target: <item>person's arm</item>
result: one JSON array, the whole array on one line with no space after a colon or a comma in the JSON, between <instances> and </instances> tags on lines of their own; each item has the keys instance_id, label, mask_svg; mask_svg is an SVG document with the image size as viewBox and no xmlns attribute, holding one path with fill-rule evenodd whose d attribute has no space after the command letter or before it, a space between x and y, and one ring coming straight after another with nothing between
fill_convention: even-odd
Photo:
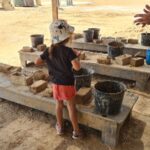
<instances>
[{"instance_id":1,"label":"person's arm","mask_svg":"<svg viewBox=\"0 0 150 150\"><path fill-rule=\"evenodd\" d=\"M73 69L76 71L79 71L81 68L80 62L76 59L75 59L71 61Z\"/></svg>"},{"instance_id":2,"label":"person's arm","mask_svg":"<svg viewBox=\"0 0 150 150\"><path fill-rule=\"evenodd\" d=\"M37 58L35 62L34 62L36 66L38 66L44 64L44 62L41 58L40 56L39 58Z\"/></svg>"},{"instance_id":3,"label":"person's arm","mask_svg":"<svg viewBox=\"0 0 150 150\"><path fill-rule=\"evenodd\" d=\"M39 65L43 65L49 54L47 49L40 55L41 56L37 58L34 63L36 63L34 64L38 66Z\"/></svg>"},{"instance_id":4,"label":"person's arm","mask_svg":"<svg viewBox=\"0 0 150 150\"><path fill-rule=\"evenodd\" d=\"M142 14L137 14L133 17L138 18L133 22L137 25L142 25L143 28L145 25L150 25L150 5L146 5L144 9L144 13Z\"/></svg>"}]
</instances>

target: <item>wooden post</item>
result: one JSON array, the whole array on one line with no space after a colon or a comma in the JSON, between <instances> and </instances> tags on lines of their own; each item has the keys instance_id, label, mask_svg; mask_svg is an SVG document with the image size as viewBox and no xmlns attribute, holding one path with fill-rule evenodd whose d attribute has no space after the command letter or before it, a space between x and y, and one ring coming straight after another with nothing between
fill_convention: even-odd
<instances>
[{"instance_id":1,"label":"wooden post","mask_svg":"<svg viewBox=\"0 0 150 150\"><path fill-rule=\"evenodd\" d=\"M58 0L52 0L52 15L53 21L58 19Z\"/></svg>"}]
</instances>

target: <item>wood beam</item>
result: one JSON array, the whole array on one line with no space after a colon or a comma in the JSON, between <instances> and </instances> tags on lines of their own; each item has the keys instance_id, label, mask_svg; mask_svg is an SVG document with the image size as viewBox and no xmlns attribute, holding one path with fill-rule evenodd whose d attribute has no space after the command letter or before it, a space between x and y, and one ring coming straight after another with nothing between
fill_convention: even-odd
<instances>
[{"instance_id":1,"label":"wood beam","mask_svg":"<svg viewBox=\"0 0 150 150\"><path fill-rule=\"evenodd\" d=\"M52 0L52 17L53 21L58 19L58 0Z\"/></svg>"}]
</instances>

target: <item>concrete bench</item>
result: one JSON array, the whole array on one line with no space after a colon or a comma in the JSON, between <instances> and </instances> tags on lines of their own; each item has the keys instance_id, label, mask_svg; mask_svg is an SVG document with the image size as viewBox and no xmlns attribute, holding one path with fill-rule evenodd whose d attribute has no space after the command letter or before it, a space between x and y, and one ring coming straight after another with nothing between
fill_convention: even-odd
<instances>
[{"instance_id":1,"label":"concrete bench","mask_svg":"<svg viewBox=\"0 0 150 150\"><path fill-rule=\"evenodd\" d=\"M132 109L138 98L139 97L133 94L134 93L126 92L124 97L123 102L120 113L118 115L112 116L103 117L95 112L95 106L93 102L92 102L87 106L77 106L78 116L79 123L89 127L93 128L102 132L102 139L103 143L107 144L114 147L118 144L119 137L119 133L121 128L129 116ZM0 98L6 99L6 100L36 109L50 114L55 115L55 101L51 98L40 97L42 96L40 95L36 95L32 94L29 90L29 87L25 86L16 86L11 83L9 79L5 74L1 73L0 74ZM64 118L67 119L69 118L65 107L64 114Z\"/></svg>"}]
</instances>

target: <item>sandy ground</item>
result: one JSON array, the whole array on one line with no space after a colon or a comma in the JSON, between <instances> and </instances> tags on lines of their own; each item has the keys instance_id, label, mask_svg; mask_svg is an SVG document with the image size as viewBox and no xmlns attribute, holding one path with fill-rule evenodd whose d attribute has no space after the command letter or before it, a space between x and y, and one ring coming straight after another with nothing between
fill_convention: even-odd
<instances>
[{"instance_id":1,"label":"sandy ground","mask_svg":"<svg viewBox=\"0 0 150 150\"><path fill-rule=\"evenodd\" d=\"M56 121L54 117L41 112L37 111L2 100L0 100L0 150L71 150L89 150L87 149L96 150L100 149L103 150L109 150L111 149L101 143L99 132L86 128L87 137L83 140L79 141L73 141L71 138L71 129L68 125L67 134L63 137L56 136L54 125ZM136 0L120 2L119 0L110 0L106 2L106 0L87 0L93 3L82 3L87 1L85 0L77 0L73 7L64 8L59 10L60 14L60 18L65 18L73 25L76 27L76 32L82 33L82 31L90 27L97 27L101 28L101 36L120 36L136 38L140 38L140 32L149 31L149 27L143 29L134 25L133 24L133 15L142 10L143 6L148 1L142 0L137 2ZM7 63L14 65L20 65L18 51L25 45L31 46L30 35L36 33L41 33L45 35L45 43L48 44L50 43L49 31L48 27L51 20L51 10L50 3L45 0L42 7L28 8L16 8L15 11L4 11L0 9L0 62ZM150 118L142 115L138 115L134 113L132 118L121 131L120 144L115 150L150 150Z\"/></svg>"}]
</instances>

